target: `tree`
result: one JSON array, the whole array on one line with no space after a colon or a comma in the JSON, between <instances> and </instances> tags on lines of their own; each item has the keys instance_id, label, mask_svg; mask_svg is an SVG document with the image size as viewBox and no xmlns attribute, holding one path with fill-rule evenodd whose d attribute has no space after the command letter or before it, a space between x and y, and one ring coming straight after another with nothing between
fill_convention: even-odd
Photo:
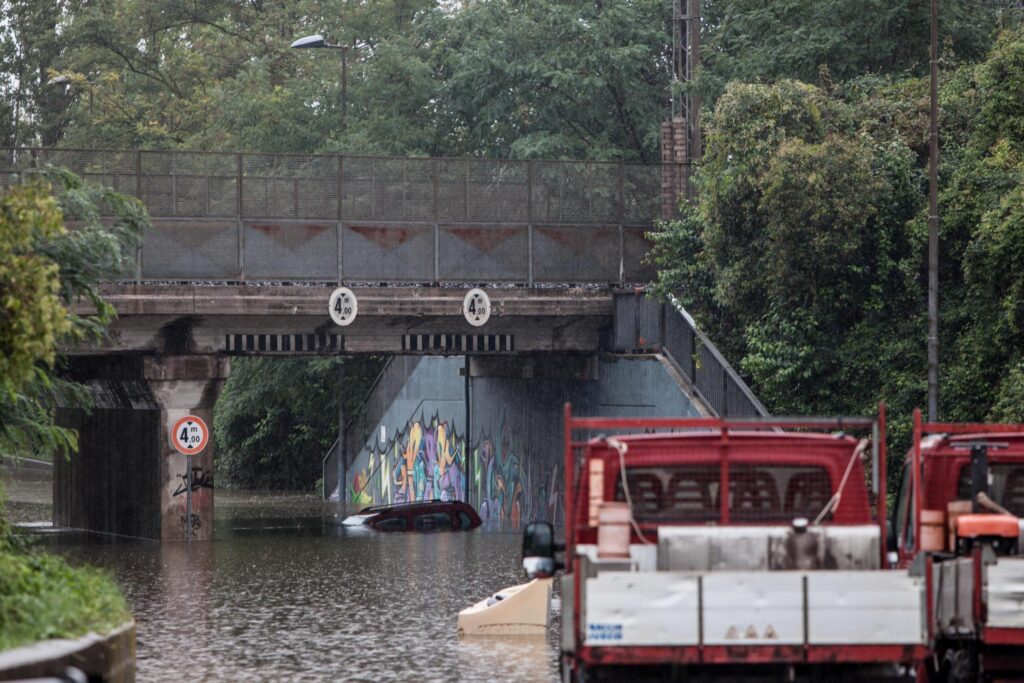
<instances>
[{"instance_id":1,"label":"tree","mask_svg":"<svg viewBox=\"0 0 1024 683\"><path fill-rule=\"evenodd\" d=\"M37 181L26 185L13 187L0 196L0 385L3 394L9 398L31 381L38 363L52 367L57 341L72 330L67 311L60 300L59 266L39 250L40 244L66 235L60 210L48 187Z\"/></svg>"},{"instance_id":2,"label":"tree","mask_svg":"<svg viewBox=\"0 0 1024 683\"><path fill-rule=\"evenodd\" d=\"M79 385L60 379L54 370L58 346L101 337L114 311L98 294L96 282L124 272L149 221L141 202L111 190L87 185L72 173L50 168L23 185L10 188L0 195L0 395L0 453L67 452L77 446L74 432L53 425L53 409L58 399L86 404L88 397ZM79 316L70 311L72 302L85 298L96 311L93 315ZM65 221L74 221L75 230L65 229ZM54 193L51 181L60 189Z\"/></svg>"},{"instance_id":3,"label":"tree","mask_svg":"<svg viewBox=\"0 0 1024 683\"><path fill-rule=\"evenodd\" d=\"M436 37L431 41L437 51L441 84L439 124L453 126L450 136L460 153L521 157L627 158L653 162L659 158L659 126L667 111L671 70L670 16L664 3L657 0L614 0L599 3L575 1L561 2L481 2L448 16L434 15Z\"/></svg>"},{"instance_id":4,"label":"tree","mask_svg":"<svg viewBox=\"0 0 1024 683\"><path fill-rule=\"evenodd\" d=\"M718 96L729 81L774 81L786 78L812 83L818 80L822 65L836 81L846 81L865 75L921 75L927 71L929 36L929 0L868 0L856 3L840 0L707 0L705 9L706 37L702 49L704 66L700 76L701 86L707 95ZM972 0L945 0L940 13L940 32L944 39L944 60L980 60L991 44L990 36L1001 15L996 3L983 5Z\"/></svg>"},{"instance_id":5,"label":"tree","mask_svg":"<svg viewBox=\"0 0 1024 683\"><path fill-rule=\"evenodd\" d=\"M974 115L954 173L940 196L944 210L943 238L945 242L943 257L949 262L943 273L948 289L943 307L946 368L943 395L943 413L954 419L975 419L990 413L1006 417L1014 413L1008 406L1020 391L1020 367L1024 345L1024 121L1020 89L1024 86L1024 28L1003 33L987 60L966 72L959 85L969 95Z\"/></svg>"},{"instance_id":6,"label":"tree","mask_svg":"<svg viewBox=\"0 0 1024 683\"><path fill-rule=\"evenodd\" d=\"M925 400L926 246L927 83L923 79L866 77L829 90L782 80L774 85L730 83L709 120L705 162L696 177L697 203L653 235L659 272L658 290L680 297L753 382L754 388L772 412L846 413L868 411L879 398L888 401L892 415L906 416ZM949 420L1022 419L1019 405L1024 386L1024 143L1024 28L1003 33L985 60L943 72L940 95L943 148L940 191L941 416ZM894 421L896 435L904 440L909 427L905 418Z\"/></svg>"},{"instance_id":7,"label":"tree","mask_svg":"<svg viewBox=\"0 0 1024 683\"><path fill-rule=\"evenodd\" d=\"M361 407L360 403L380 368L379 359L370 357L319 357L310 359L250 358L233 363L231 375L215 408L214 431L217 442L217 477L231 486L244 488L312 490L321 473L321 460L338 434L338 405L343 402L348 416ZM343 387L337 380L341 366L345 367L346 381Z\"/></svg>"},{"instance_id":8,"label":"tree","mask_svg":"<svg viewBox=\"0 0 1024 683\"><path fill-rule=\"evenodd\" d=\"M662 268L657 285L661 292L675 294L704 317L714 336L752 379L756 390L773 412L807 414L866 410L873 403L878 376L859 354L864 331L913 314L915 301L914 283L906 278L911 262L909 241L901 228L917 211L917 183L911 151L875 138L861 128L858 111L842 99L806 84L783 80L775 85L729 85L708 124L706 159L696 178L699 202L683 221L655 234L654 257ZM678 241L685 237L687 247L681 254Z\"/></svg>"}]
</instances>

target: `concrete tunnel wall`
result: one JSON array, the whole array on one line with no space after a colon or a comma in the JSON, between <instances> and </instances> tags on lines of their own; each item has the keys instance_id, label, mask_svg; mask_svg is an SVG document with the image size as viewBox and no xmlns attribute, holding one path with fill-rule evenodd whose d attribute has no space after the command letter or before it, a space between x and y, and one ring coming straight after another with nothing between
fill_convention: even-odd
<instances>
[{"instance_id":1,"label":"concrete tunnel wall","mask_svg":"<svg viewBox=\"0 0 1024 683\"><path fill-rule=\"evenodd\" d=\"M464 499L468 475L469 499L485 519L499 519L518 525L532 519L563 520L562 408L566 401L572 402L574 414L598 416L685 416L699 413L658 359L651 357L602 357L593 364L589 380L572 377L572 366L554 357L531 377L492 367L470 380L470 439L466 440L465 357L424 357L348 470L345 500L358 506L434 498ZM380 441L380 426L384 426L385 440Z\"/></svg>"}]
</instances>

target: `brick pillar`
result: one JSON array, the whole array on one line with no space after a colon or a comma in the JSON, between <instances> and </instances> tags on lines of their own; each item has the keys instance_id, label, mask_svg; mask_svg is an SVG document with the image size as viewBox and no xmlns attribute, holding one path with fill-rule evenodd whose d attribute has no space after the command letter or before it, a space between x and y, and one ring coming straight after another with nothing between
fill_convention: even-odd
<instances>
[{"instance_id":1,"label":"brick pillar","mask_svg":"<svg viewBox=\"0 0 1024 683\"><path fill-rule=\"evenodd\" d=\"M671 120L663 122L661 128L661 157L662 165L661 204L661 215L663 219L670 219L678 216L678 203L689 195L689 177L687 159L687 128L685 120L679 116Z\"/></svg>"}]
</instances>

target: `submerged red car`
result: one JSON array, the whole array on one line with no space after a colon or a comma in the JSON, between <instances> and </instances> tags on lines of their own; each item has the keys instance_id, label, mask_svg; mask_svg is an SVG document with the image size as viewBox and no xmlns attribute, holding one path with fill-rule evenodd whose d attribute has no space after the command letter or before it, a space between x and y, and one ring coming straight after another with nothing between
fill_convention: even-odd
<instances>
[{"instance_id":1,"label":"submerged red car","mask_svg":"<svg viewBox=\"0 0 1024 683\"><path fill-rule=\"evenodd\" d=\"M348 517L343 521L343 526L368 526L379 531L466 531L480 526L482 521L475 509L468 503L461 501L445 501L438 499L367 507Z\"/></svg>"}]
</instances>

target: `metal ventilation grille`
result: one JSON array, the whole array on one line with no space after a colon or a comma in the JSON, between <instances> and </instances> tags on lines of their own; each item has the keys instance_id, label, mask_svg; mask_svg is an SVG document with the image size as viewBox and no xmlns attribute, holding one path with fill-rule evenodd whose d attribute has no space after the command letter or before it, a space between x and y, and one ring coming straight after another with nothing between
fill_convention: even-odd
<instances>
[{"instance_id":1,"label":"metal ventilation grille","mask_svg":"<svg viewBox=\"0 0 1024 683\"><path fill-rule=\"evenodd\" d=\"M345 339L343 335L333 334L227 334L225 338L225 351L229 353L279 354L332 353L343 351L345 346Z\"/></svg>"},{"instance_id":2,"label":"metal ventilation grille","mask_svg":"<svg viewBox=\"0 0 1024 683\"><path fill-rule=\"evenodd\" d=\"M492 335L420 334L416 335L404 335L402 339L402 352L437 353L488 352L511 352L515 350L514 335Z\"/></svg>"}]
</instances>

